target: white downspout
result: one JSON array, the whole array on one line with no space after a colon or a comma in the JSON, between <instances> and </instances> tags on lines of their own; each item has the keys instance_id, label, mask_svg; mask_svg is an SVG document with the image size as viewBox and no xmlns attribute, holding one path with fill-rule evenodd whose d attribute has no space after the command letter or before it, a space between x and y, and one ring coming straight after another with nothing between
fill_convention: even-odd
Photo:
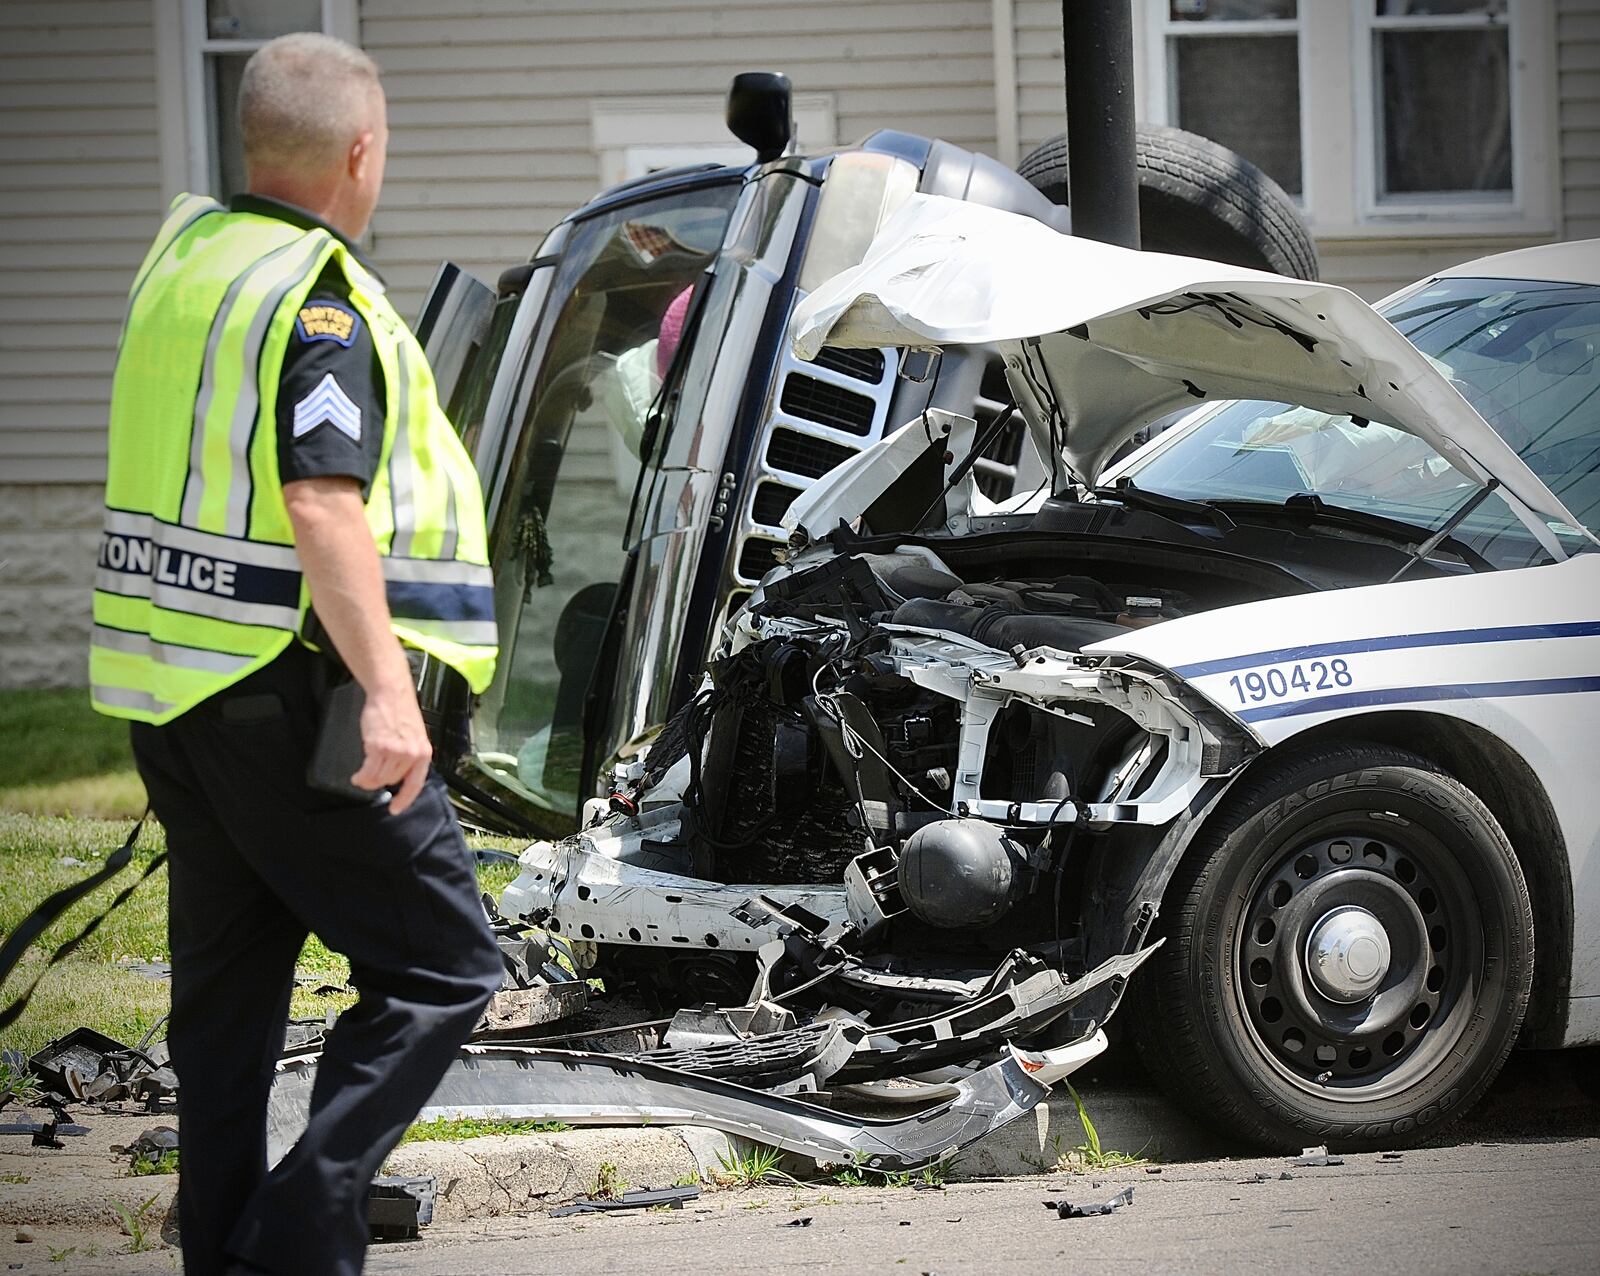
<instances>
[{"instance_id":1,"label":"white downspout","mask_svg":"<svg viewBox=\"0 0 1600 1276\"><path fill-rule=\"evenodd\" d=\"M996 123L996 158L1013 169L1019 160L1018 123L1018 94L1015 43L1014 0L991 0L995 119Z\"/></svg>"}]
</instances>

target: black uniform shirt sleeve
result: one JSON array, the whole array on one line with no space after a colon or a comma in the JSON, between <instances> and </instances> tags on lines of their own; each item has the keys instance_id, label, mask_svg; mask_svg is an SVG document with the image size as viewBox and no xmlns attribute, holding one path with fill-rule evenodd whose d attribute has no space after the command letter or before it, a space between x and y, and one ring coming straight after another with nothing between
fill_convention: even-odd
<instances>
[{"instance_id":1,"label":"black uniform shirt sleeve","mask_svg":"<svg viewBox=\"0 0 1600 1276\"><path fill-rule=\"evenodd\" d=\"M315 477L344 476L359 480L365 493L376 473L383 440L386 405L384 379L368 325L349 302L348 285L338 267L330 264L303 302L288 340L281 371L277 405L279 468L282 483Z\"/></svg>"}]
</instances>

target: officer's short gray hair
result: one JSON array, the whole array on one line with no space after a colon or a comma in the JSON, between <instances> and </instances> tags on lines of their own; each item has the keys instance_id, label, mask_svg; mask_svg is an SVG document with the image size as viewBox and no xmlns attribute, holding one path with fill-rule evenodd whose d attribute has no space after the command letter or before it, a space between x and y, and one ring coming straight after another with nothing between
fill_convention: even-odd
<instances>
[{"instance_id":1,"label":"officer's short gray hair","mask_svg":"<svg viewBox=\"0 0 1600 1276\"><path fill-rule=\"evenodd\" d=\"M247 166L312 171L339 161L372 119L372 105L379 87L379 68L366 53L343 41L319 33L293 33L270 41L252 55L243 72L239 95L239 116Z\"/></svg>"}]
</instances>

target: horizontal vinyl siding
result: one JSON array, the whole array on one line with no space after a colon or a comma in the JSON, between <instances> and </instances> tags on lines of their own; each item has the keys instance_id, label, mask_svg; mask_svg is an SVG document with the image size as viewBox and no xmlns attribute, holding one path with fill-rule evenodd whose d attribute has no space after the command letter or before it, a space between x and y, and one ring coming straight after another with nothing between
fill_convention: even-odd
<instances>
[{"instance_id":1,"label":"horizontal vinyl siding","mask_svg":"<svg viewBox=\"0 0 1600 1276\"><path fill-rule=\"evenodd\" d=\"M1600 237L1600 5L1593 0L1558 0L1557 21L1560 180L1563 212L1563 238L1571 239Z\"/></svg>"},{"instance_id":2,"label":"horizontal vinyl siding","mask_svg":"<svg viewBox=\"0 0 1600 1276\"><path fill-rule=\"evenodd\" d=\"M150 0L56 0L52 3L6 3L0 3L0 349L0 474L5 482L99 481L104 475L104 437L116 340L128 284L154 231L161 211Z\"/></svg>"},{"instance_id":3,"label":"horizontal vinyl siding","mask_svg":"<svg viewBox=\"0 0 1600 1276\"><path fill-rule=\"evenodd\" d=\"M1013 18L1017 77L1019 160L1040 143L1066 130L1062 21L1060 0L1014 0Z\"/></svg>"},{"instance_id":4,"label":"horizontal vinyl siding","mask_svg":"<svg viewBox=\"0 0 1600 1276\"><path fill-rule=\"evenodd\" d=\"M1488 238L1482 236L1458 238L1321 240L1318 244L1322 279L1348 288L1369 301L1375 301L1427 275L1457 265L1466 260L1525 247L1540 241L1528 238Z\"/></svg>"},{"instance_id":5,"label":"horizontal vinyl siding","mask_svg":"<svg viewBox=\"0 0 1600 1276\"><path fill-rule=\"evenodd\" d=\"M403 314L414 315L440 260L449 257L489 282L507 265L527 258L544 232L599 190L600 176L591 130L591 106L596 99L660 95L665 109L678 97L721 95L736 72L755 68L785 71L798 94L832 93L838 141L846 144L882 126L930 134L992 153L995 144L991 14L989 0L824 0L803 4L780 0L362 0L362 43L382 66L390 106L391 154L384 196L374 226L374 252Z\"/></svg>"}]
</instances>

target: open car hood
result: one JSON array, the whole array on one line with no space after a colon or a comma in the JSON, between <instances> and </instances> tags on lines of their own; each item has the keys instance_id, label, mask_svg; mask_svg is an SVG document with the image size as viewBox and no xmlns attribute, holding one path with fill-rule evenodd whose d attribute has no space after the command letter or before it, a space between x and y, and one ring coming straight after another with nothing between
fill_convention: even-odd
<instances>
[{"instance_id":1,"label":"open car hood","mask_svg":"<svg viewBox=\"0 0 1600 1276\"><path fill-rule=\"evenodd\" d=\"M1055 450L1071 474L1091 487L1118 448L1147 423L1202 400L1284 400L1318 410L1383 422L1418 436L1465 477L1481 485L1497 479L1502 494L1547 547L1555 543L1543 519L1581 526L1560 501L1422 353L1365 302L1344 288L1194 258L1131 250L1061 234L1037 221L969 202L916 194L883 226L862 263L821 284L796 310L790 333L799 358L813 359L823 345L856 347L994 344L1006 358L1007 377L1044 456Z\"/></svg>"}]
</instances>

